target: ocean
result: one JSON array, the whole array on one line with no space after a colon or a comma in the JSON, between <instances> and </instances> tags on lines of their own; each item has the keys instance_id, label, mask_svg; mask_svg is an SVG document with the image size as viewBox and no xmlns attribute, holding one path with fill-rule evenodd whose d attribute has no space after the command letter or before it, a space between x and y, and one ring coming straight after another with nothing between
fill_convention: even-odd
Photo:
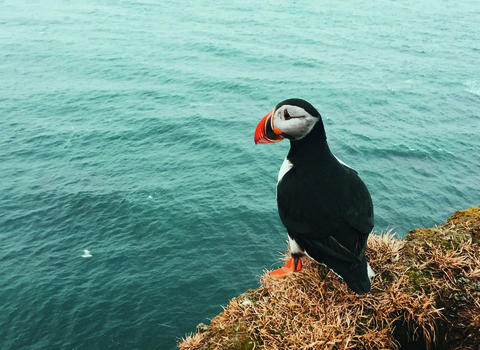
<instances>
[{"instance_id":1,"label":"ocean","mask_svg":"<svg viewBox=\"0 0 480 350\"><path fill-rule=\"evenodd\" d=\"M297 96L311 102L322 115L330 147L335 155L357 170L371 192L375 209L375 232L392 230L403 238L412 228L429 227L446 220L454 211L480 205L480 6L477 0L374 1L271 1L151 0L21 1L0 0L0 349L176 349L176 341L221 312L230 299L257 285L264 270L279 267L281 253L287 250L286 233L277 214L275 191L278 170L290 146L287 141L272 145L254 145L253 138L256 125L279 101Z\"/></svg>"}]
</instances>

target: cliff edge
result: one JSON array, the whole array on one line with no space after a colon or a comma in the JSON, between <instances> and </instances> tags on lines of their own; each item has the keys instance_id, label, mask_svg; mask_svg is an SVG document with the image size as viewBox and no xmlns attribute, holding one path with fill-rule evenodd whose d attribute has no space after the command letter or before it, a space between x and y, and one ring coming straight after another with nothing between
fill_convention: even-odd
<instances>
[{"instance_id":1,"label":"cliff edge","mask_svg":"<svg viewBox=\"0 0 480 350\"><path fill-rule=\"evenodd\" d=\"M214 318L209 326L199 325L196 334L188 336L178 344L180 350L325 349L480 349L480 206L456 212L443 224L430 228L421 228L410 231L405 239L401 240L388 233L370 236L366 253L368 261L376 274L372 281L372 290L364 295L357 295L348 289L345 283L323 266L309 260L304 260L303 271L280 280L270 278L267 272L261 276L261 286L232 299L223 312Z\"/></svg>"}]
</instances>

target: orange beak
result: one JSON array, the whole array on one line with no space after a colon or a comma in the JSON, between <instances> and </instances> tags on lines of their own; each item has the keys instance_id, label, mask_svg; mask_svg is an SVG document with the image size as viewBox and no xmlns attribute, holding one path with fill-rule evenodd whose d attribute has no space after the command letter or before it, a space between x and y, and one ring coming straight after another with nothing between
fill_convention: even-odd
<instances>
[{"instance_id":1,"label":"orange beak","mask_svg":"<svg viewBox=\"0 0 480 350\"><path fill-rule=\"evenodd\" d=\"M255 131L255 135L254 139L256 144L263 143L273 143L282 141L285 138L281 136L282 132L278 129L274 127L273 122L273 116L276 109L272 109L258 124Z\"/></svg>"}]
</instances>

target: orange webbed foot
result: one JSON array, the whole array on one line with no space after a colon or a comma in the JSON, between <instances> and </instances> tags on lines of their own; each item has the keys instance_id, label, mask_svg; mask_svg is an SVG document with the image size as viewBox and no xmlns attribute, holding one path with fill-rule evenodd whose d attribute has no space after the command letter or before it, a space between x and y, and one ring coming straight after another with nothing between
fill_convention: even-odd
<instances>
[{"instance_id":1,"label":"orange webbed foot","mask_svg":"<svg viewBox=\"0 0 480 350\"><path fill-rule=\"evenodd\" d=\"M297 258L290 258L286 263L284 267L282 267L270 272L270 276L274 278L281 278L286 277L290 275L294 272L296 271L300 271L302 267L301 260Z\"/></svg>"}]
</instances>

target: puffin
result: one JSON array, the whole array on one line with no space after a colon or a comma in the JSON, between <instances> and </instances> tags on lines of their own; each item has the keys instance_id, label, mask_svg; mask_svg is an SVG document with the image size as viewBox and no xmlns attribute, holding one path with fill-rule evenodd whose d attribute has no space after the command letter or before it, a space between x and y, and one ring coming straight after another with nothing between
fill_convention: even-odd
<instances>
[{"instance_id":1,"label":"puffin","mask_svg":"<svg viewBox=\"0 0 480 350\"><path fill-rule=\"evenodd\" d=\"M301 258L305 256L327 266L330 270L343 279L349 288L359 295L369 292L371 288L370 279L375 275L366 260L365 253L368 237L374 226L374 211L370 193L356 171L336 157L329 148L323 122L320 113L307 101L297 98L292 98L278 103L257 125L254 137L255 144L276 143L286 139L290 140L290 149L280 168L277 185L277 202L280 219L287 231L291 257L283 267L270 272L270 277L283 278L302 269Z\"/></svg>"}]
</instances>

